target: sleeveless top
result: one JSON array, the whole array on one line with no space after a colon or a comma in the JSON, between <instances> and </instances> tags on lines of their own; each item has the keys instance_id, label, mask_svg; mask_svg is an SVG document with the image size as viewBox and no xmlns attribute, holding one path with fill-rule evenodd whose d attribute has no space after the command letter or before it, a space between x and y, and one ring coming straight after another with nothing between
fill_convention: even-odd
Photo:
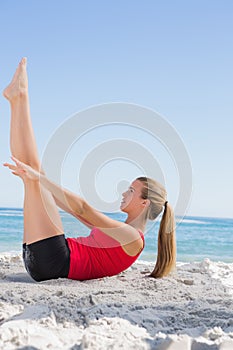
<instances>
[{"instance_id":1,"label":"sleeveless top","mask_svg":"<svg viewBox=\"0 0 233 350\"><path fill-rule=\"evenodd\" d=\"M70 265L68 278L78 280L85 280L99 278L116 275L130 267L136 260L142 251L142 249L137 255L133 256L128 255L123 249L118 241L110 237L97 228L95 226L88 237L67 238L67 242L70 250ZM143 247L145 243L143 234L139 231L140 234L143 241Z\"/></svg>"}]
</instances>

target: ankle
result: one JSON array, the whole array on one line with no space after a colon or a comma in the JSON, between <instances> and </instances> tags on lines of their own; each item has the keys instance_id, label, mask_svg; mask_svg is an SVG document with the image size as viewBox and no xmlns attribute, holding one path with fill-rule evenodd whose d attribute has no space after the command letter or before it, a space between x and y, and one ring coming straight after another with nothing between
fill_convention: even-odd
<instances>
[{"instance_id":1,"label":"ankle","mask_svg":"<svg viewBox=\"0 0 233 350\"><path fill-rule=\"evenodd\" d=\"M8 97L5 93L4 95L11 105L13 107L19 103L21 103L28 100L28 91L24 89L22 89L17 93L18 94L10 97Z\"/></svg>"}]
</instances>

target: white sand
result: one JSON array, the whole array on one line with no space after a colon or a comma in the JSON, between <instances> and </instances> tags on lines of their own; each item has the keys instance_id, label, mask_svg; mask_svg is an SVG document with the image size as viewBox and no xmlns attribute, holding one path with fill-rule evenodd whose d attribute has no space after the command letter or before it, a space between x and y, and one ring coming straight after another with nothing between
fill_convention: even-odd
<instances>
[{"instance_id":1,"label":"white sand","mask_svg":"<svg viewBox=\"0 0 233 350\"><path fill-rule=\"evenodd\" d=\"M55 349L69 350L94 349L127 349L192 350L233 350L233 264L215 263L206 260L201 263L183 264L178 264L177 273L172 277L157 280L145 277L152 266L148 264L138 263L124 273L114 277L82 282L62 279L36 283L25 272L20 255L1 254L0 259L0 349L8 350L13 349Z\"/></svg>"}]
</instances>

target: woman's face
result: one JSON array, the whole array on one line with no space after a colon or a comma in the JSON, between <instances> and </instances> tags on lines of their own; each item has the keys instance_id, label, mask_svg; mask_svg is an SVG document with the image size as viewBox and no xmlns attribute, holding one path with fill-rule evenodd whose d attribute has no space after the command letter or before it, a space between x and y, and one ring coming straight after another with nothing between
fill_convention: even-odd
<instances>
[{"instance_id":1,"label":"woman's face","mask_svg":"<svg viewBox=\"0 0 233 350\"><path fill-rule=\"evenodd\" d=\"M143 204L146 200L141 197L142 195L142 189L144 186L142 182L138 180L134 180L130 186L127 191L125 191L122 195L122 201L120 207L121 211L128 213L133 211L137 211L142 207L143 210Z\"/></svg>"}]
</instances>

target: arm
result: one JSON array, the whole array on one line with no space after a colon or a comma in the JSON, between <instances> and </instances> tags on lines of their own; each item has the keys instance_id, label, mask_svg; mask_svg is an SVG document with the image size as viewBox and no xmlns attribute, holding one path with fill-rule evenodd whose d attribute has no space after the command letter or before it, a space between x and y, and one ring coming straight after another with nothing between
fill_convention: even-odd
<instances>
[{"instance_id":1,"label":"arm","mask_svg":"<svg viewBox=\"0 0 233 350\"><path fill-rule=\"evenodd\" d=\"M87 223L92 226L98 227L102 231L111 237L115 239L122 245L127 245L137 241L142 242L139 232L133 227L127 224L112 219L95 209L82 198L79 196L66 189L61 187L50 180L46 176L41 174L40 177L40 184L52 193L57 202L64 207L67 211L80 220L80 217L82 222Z\"/></svg>"},{"instance_id":2,"label":"arm","mask_svg":"<svg viewBox=\"0 0 233 350\"><path fill-rule=\"evenodd\" d=\"M4 165L11 169L14 174L20 176L25 181L31 180L32 181L40 181L40 185L46 188L54 197L59 205L71 214L92 226L98 227L102 231L119 242L122 246L124 245L137 244L141 245L142 240L138 231L133 227L127 224L112 219L95 209L82 198L66 189L64 189L47 178L44 174L40 173L24 163L17 160L16 158L12 157L13 160L16 164L16 166L6 163Z\"/></svg>"},{"instance_id":3,"label":"arm","mask_svg":"<svg viewBox=\"0 0 233 350\"><path fill-rule=\"evenodd\" d=\"M58 207L68 213L72 215L85 225L89 228L92 229L93 227L94 226L90 224L92 223L90 223L85 220L81 218L83 217L74 214L70 209L68 206L64 205L64 203L62 203L57 199L54 197L55 202Z\"/></svg>"}]
</instances>

